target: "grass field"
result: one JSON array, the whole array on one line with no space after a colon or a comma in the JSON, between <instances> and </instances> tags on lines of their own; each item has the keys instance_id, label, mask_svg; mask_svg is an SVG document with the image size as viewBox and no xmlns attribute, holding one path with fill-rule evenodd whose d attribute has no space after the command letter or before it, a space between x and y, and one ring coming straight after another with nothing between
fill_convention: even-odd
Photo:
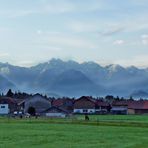
<instances>
[{"instance_id":1,"label":"grass field","mask_svg":"<svg viewBox=\"0 0 148 148\"><path fill-rule=\"evenodd\" d=\"M90 116L90 121L88 122L83 121L84 116L78 116L74 119L46 119L42 118L38 119L18 119L0 118L0 148L27 148L25 147L32 148L148 148L148 116L115 116L109 115L107 116Z\"/></svg>"},{"instance_id":2,"label":"grass field","mask_svg":"<svg viewBox=\"0 0 148 148\"><path fill-rule=\"evenodd\" d=\"M89 120L94 121L116 121L131 122L137 122L148 123L148 115L92 115L88 117L91 119ZM80 115L81 116L76 116L78 119L83 120L84 120L84 116Z\"/></svg>"}]
</instances>

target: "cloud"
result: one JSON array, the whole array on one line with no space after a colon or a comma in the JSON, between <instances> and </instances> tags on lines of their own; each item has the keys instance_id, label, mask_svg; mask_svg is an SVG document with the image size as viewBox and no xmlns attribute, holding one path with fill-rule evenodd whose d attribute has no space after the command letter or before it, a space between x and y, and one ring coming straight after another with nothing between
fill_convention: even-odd
<instances>
[{"instance_id":1,"label":"cloud","mask_svg":"<svg viewBox=\"0 0 148 148\"><path fill-rule=\"evenodd\" d=\"M0 27L0 33L5 33L12 32L12 29L5 27Z\"/></svg>"},{"instance_id":2,"label":"cloud","mask_svg":"<svg viewBox=\"0 0 148 148\"><path fill-rule=\"evenodd\" d=\"M145 34L141 36L143 46L144 45L148 45L148 34Z\"/></svg>"},{"instance_id":3,"label":"cloud","mask_svg":"<svg viewBox=\"0 0 148 148\"><path fill-rule=\"evenodd\" d=\"M35 32L39 35L40 35L44 32L42 30L38 30Z\"/></svg>"},{"instance_id":4,"label":"cloud","mask_svg":"<svg viewBox=\"0 0 148 148\"><path fill-rule=\"evenodd\" d=\"M75 33L80 33L83 32L81 33L86 32L97 32L98 28L98 25L95 23L89 23L91 22L87 23L89 22L75 21L73 21L67 24L67 28L68 28L72 31L77 32Z\"/></svg>"},{"instance_id":5,"label":"cloud","mask_svg":"<svg viewBox=\"0 0 148 148\"><path fill-rule=\"evenodd\" d=\"M124 28L119 26L109 26L105 28L107 29L101 32L98 33L104 36L111 36L119 33L124 31Z\"/></svg>"},{"instance_id":6,"label":"cloud","mask_svg":"<svg viewBox=\"0 0 148 148\"><path fill-rule=\"evenodd\" d=\"M24 60L19 62L19 66L22 66L29 67L35 64L35 61L28 60Z\"/></svg>"},{"instance_id":7,"label":"cloud","mask_svg":"<svg viewBox=\"0 0 148 148\"><path fill-rule=\"evenodd\" d=\"M53 14L62 14L69 13L88 12L92 12L102 8L101 6L102 4L96 0L92 1L94 2L88 0L83 3L83 2L76 1L62 0L51 0L47 1L45 0L41 0L39 3L33 2L34 5L31 6L31 8L26 7L22 6L23 4L19 6L18 7L17 9L12 7L9 8L11 9L0 9L0 16L11 18L21 17L33 15L37 15L42 14L40 15Z\"/></svg>"},{"instance_id":8,"label":"cloud","mask_svg":"<svg viewBox=\"0 0 148 148\"><path fill-rule=\"evenodd\" d=\"M68 13L72 12L76 13L81 12L93 12L99 10L101 10L103 8L104 2L101 0L100 1L96 0L75 1L65 0L52 0L50 1L45 1L43 6L44 6L42 10L42 11L52 13Z\"/></svg>"},{"instance_id":9,"label":"cloud","mask_svg":"<svg viewBox=\"0 0 148 148\"><path fill-rule=\"evenodd\" d=\"M148 1L146 0L130 0L130 2L133 2L131 3L139 6L140 5L146 6L145 5Z\"/></svg>"},{"instance_id":10,"label":"cloud","mask_svg":"<svg viewBox=\"0 0 148 148\"><path fill-rule=\"evenodd\" d=\"M47 2L47 1L40 6L36 11L36 13L44 14L48 13L46 14L52 13L50 14L56 13L54 14L62 13L66 13L74 11L75 9L74 4L67 0L61 0L59 1L51 1Z\"/></svg>"},{"instance_id":11,"label":"cloud","mask_svg":"<svg viewBox=\"0 0 148 148\"><path fill-rule=\"evenodd\" d=\"M8 54L10 53L1 53L0 51L0 58L3 58L11 56Z\"/></svg>"},{"instance_id":12,"label":"cloud","mask_svg":"<svg viewBox=\"0 0 148 148\"><path fill-rule=\"evenodd\" d=\"M125 44L125 41L123 40L117 40L112 43L115 45L121 45Z\"/></svg>"},{"instance_id":13,"label":"cloud","mask_svg":"<svg viewBox=\"0 0 148 148\"><path fill-rule=\"evenodd\" d=\"M46 45L44 45L40 47L46 52L51 51L61 51L63 49L60 47L52 46Z\"/></svg>"},{"instance_id":14,"label":"cloud","mask_svg":"<svg viewBox=\"0 0 148 148\"><path fill-rule=\"evenodd\" d=\"M72 21L66 24L68 29L71 29L69 30L77 33L81 33L86 32L98 34L101 36L110 36L115 35L121 33L125 30L125 27L124 26L120 24L116 24L112 22L111 22L107 24L103 22L101 23L98 21L87 21L89 20L85 21L87 20L83 21L84 20L80 21L75 21L77 20L73 21Z\"/></svg>"},{"instance_id":15,"label":"cloud","mask_svg":"<svg viewBox=\"0 0 148 148\"><path fill-rule=\"evenodd\" d=\"M0 15L1 17L14 18L26 16L31 15L35 13L35 11L31 10L26 10L28 9L24 10L19 9L21 10L17 9L19 10L15 10L11 9L13 10L0 10Z\"/></svg>"},{"instance_id":16,"label":"cloud","mask_svg":"<svg viewBox=\"0 0 148 148\"><path fill-rule=\"evenodd\" d=\"M119 64L126 67L130 66L134 65L132 66L136 66L140 68L148 68L148 56L146 53L145 55L143 54L139 55L137 55L127 59L122 59L116 60L115 59L114 64Z\"/></svg>"},{"instance_id":17,"label":"cloud","mask_svg":"<svg viewBox=\"0 0 148 148\"><path fill-rule=\"evenodd\" d=\"M22 7L22 9L19 9L19 7L16 9L12 8L8 10L7 9L1 10L0 11L0 16L10 18L25 17L23 16L37 15L42 14L40 15L51 14L58 14L67 13L73 11L73 5L70 4L72 3L64 2L59 2L59 3L56 1L50 1L52 2L42 5L34 6L31 8L26 8Z\"/></svg>"},{"instance_id":18,"label":"cloud","mask_svg":"<svg viewBox=\"0 0 148 148\"><path fill-rule=\"evenodd\" d=\"M92 41L94 40L91 40L85 37L82 37L78 35L69 34L65 33L55 32L44 32L37 42L35 43L38 44L40 45L38 46L44 46L48 47L49 46L51 50L51 47L57 47L56 48L56 51L57 49L59 50L59 48L57 48L58 47L61 47L67 49L93 49L97 47L97 45Z\"/></svg>"}]
</instances>

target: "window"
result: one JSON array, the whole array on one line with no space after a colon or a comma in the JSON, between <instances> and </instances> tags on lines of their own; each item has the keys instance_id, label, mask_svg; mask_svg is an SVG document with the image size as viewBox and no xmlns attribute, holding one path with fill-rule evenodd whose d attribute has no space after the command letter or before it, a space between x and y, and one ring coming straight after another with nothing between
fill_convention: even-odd
<instances>
[{"instance_id":1,"label":"window","mask_svg":"<svg viewBox=\"0 0 148 148\"><path fill-rule=\"evenodd\" d=\"M87 113L89 111L87 109L83 109L83 113Z\"/></svg>"},{"instance_id":2,"label":"window","mask_svg":"<svg viewBox=\"0 0 148 148\"><path fill-rule=\"evenodd\" d=\"M81 111L79 110L74 111L77 113L81 113Z\"/></svg>"},{"instance_id":3,"label":"window","mask_svg":"<svg viewBox=\"0 0 148 148\"><path fill-rule=\"evenodd\" d=\"M2 109L6 108L4 107L6 106L1 106Z\"/></svg>"}]
</instances>

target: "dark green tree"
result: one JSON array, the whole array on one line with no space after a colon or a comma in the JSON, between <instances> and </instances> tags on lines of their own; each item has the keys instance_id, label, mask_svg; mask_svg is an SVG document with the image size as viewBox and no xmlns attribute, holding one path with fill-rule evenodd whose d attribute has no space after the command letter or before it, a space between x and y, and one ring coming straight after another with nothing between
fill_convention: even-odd
<instances>
[{"instance_id":1,"label":"dark green tree","mask_svg":"<svg viewBox=\"0 0 148 148\"><path fill-rule=\"evenodd\" d=\"M8 97L13 97L14 94L11 89L9 89L6 95Z\"/></svg>"}]
</instances>

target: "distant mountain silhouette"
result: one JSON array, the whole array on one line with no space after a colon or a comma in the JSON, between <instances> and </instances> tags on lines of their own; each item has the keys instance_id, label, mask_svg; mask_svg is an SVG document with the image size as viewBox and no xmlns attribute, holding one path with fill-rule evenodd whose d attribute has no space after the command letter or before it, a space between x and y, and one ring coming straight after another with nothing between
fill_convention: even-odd
<instances>
[{"instance_id":1,"label":"distant mountain silhouette","mask_svg":"<svg viewBox=\"0 0 148 148\"><path fill-rule=\"evenodd\" d=\"M98 86L86 76L81 72L76 70L71 69L64 72L58 76L56 78L51 87L52 90L59 93L63 95L74 95L72 96L79 95L84 95L82 94L89 95L95 95L96 93L99 94L99 92L103 91L103 87L99 86Z\"/></svg>"},{"instance_id":2,"label":"distant mountain silhouette","mask_svg":"<svg viewBox=\"0 0 148 148\"><path fill-rule=\"evenodd\" d=\"M16 86L11 82L4 77L0 75L0 91L1 93L4 92L8 91L8 88L15 89L16 89Z\"/></svg>"},{"instance_id":3,"label":"distant mountain silhouette","mask_svg":"<svg viewBox=\"0 0 148 148\"><path fill-rule=\"evenodd\" d=\"M109 94L123 96L127 96L132 94L136 91L141 91L148 92L148 68L142 69L133 66L125 68L119 65L110 65L103 67L98 64L94 62L89 62L79 63L71 60L66 62L59 59L53 59L47 62L38 64L38 65L28 68L16 66L6 63L0 63L0 75L4 77L9 82L13 85L15 84L18 89L23 91L32 92L37 92L61 95L78 96L82 94L85 95L93 94L94 95L105 95ZM4 86L9 86L8 84ZM1 90L4 87L2 86Z\"/></svg>"},{"instance_id":4,"label":"distant mountain silhouette","mask_svg":"<svg viewBox=\"0 0 148 148\"><path fill-rule=\"evenodd\" d=\"M139 91L134 91L131 95L132 97L137 98L147 98L148 96L148 92L141 90L137 90Z\"/></svg>"}]
</instances>

